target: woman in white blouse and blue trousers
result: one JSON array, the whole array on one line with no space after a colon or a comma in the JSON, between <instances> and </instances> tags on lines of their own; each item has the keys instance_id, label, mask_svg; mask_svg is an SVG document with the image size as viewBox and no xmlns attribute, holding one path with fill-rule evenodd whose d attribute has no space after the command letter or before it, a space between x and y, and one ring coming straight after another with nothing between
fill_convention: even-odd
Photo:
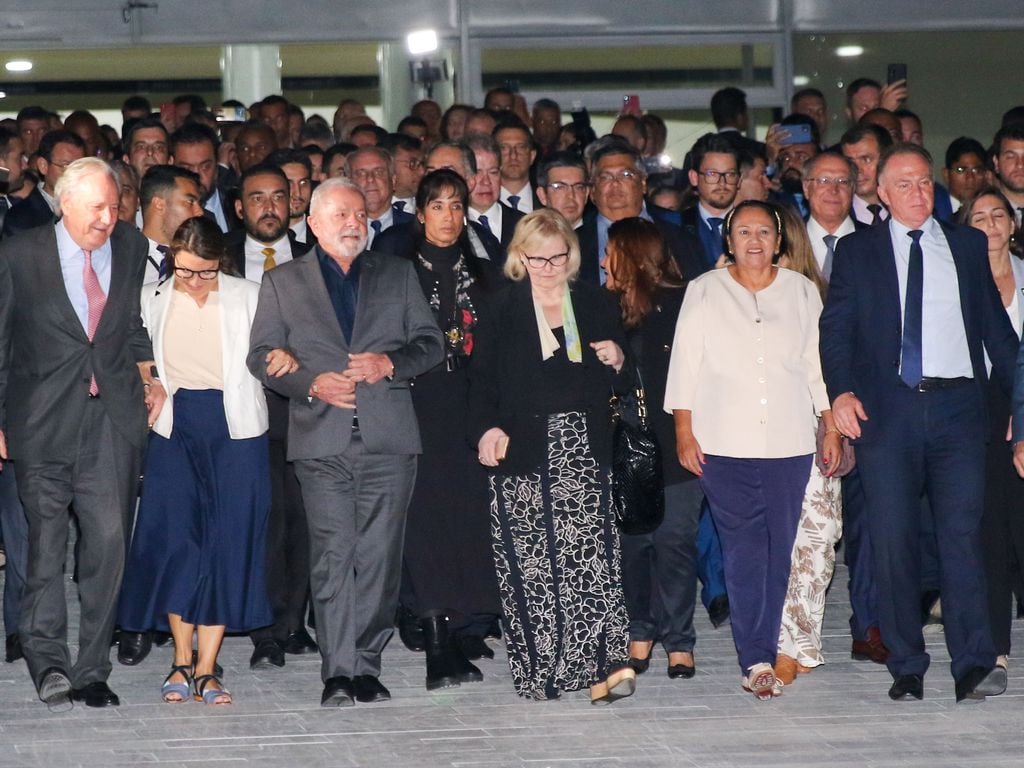
<instances>
[{"instance_id":1,"label":"woman in white blouse and blue trousers","mask_svg":"<svg viewBox=\"0 0 1024 768\"><path fill-rule=\"evenodd\" d=\"M835 467L841 452L841 438L832 421L818 354L818 317L823 306L816 286L804 276L774 265L786 242L778 211L770 204L747 200L731 212L722 226L726 251L733 261L728 267L706 273L690 283L677 324L666 390L665 409L675 415L678 457L684 467L698 475L721 536L733 634L746 689L762 700L778 694L773 670L793 544L815 449L816 413L822 416L827 430L823 461Z\"/></svg>"}]
</instances>

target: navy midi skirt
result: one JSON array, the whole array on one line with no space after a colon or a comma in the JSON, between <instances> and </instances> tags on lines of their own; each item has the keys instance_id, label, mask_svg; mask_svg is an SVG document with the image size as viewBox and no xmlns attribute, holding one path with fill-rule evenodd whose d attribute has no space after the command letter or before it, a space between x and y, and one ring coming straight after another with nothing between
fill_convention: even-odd
<instances>
[{"instance_id":1,"label":"navy midi skirt","mask_svg":"<svg viewBox=\"0 0 1024 768\"><path fill-rule=\"evenodd\" d=\"M244 632L274 623L265 588L265 542L270 504L269 458L267 436L235 440L229 436L221 390L179 390L173 395L174 423L170 439L151 433L146 458L143 492L123 582L117 622L126 631L168 630L168 614L179 614L185 622L201 625L225 625L228 632Z\"/></svg>"}]
</instances>

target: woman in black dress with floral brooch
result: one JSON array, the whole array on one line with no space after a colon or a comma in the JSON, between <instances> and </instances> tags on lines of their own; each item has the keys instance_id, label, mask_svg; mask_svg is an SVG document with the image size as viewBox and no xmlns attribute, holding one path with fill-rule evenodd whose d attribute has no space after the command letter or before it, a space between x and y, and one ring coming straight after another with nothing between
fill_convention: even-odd
<instances>
[{"instance_id":1,"label":"woman in black dress with floral brooch","mask_svg":"<svg viewBox=\"0 0 1024 768\"><path fill-rule=\"evenodd\" d=\"M465 437L467 397L466 369L473 352L475 329L487 305L486 295L502 281L498 265L479 257L464 222L469 192L465 181L453 171L442 168L425 176L416 192L417 217L422 229L417 234L414 261L424 293L446 338L446 361L411 384L423 444L413 496L408 510L404 556L405 580L402 603L418 615L424 636L428 691L481 680L482 672L468 659L494 655L483 639L500 610L491 552L487 477Z\"/></svg>"}]
</instances>

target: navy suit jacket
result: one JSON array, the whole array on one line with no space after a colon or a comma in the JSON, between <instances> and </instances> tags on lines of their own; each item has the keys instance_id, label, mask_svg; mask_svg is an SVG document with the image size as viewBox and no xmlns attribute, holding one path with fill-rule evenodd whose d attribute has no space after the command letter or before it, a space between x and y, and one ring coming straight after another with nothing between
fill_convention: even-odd
<instances>
[{"instance_id":1,"label":"navy suit jacket","mask_svg":"<svg viewBox=\"0 0 1024 768\"><path fill-rule=\"evenodd\" d=\"M3 237L8 237L16 233L56 221L56 217L43 196L37 187L24 199L12 206L4 219L3 228Z\"/></svg>"},{"instance_id":2,"label":"navy suit jacket","mask_svg":"<svg viewBox=\"0 0 1024 768\"><path fill-rule=\"evenodd\" d=\"M691 280L709 269L703 259L703 252L699 239L684 229L666 220L667 210L655 206L648 205L648 211L669 247L685 280ZM597 209L589 206L585 211L581 224L576 231L579 241L581 255L580 280L596 285L600 284L599 264L604 255L598 253Z\"/></svg>"},{"instance_id":3,"label":"navy suit jacket","mask_svg":"<svg viewBox=\"0 0 1024 768\"><path fill-rule=\"evenodd\" d=\"M825 381L831 401L845 392L854 392L863 405L869 419L861 424L863 441L898 445L912 430L905 405L910 392L898 375L902 337L899 286L889 226L874 226L853 233L838 241L827 299L820 321L820 351ZM1003 307L989 267L986 236L977 229L939 222L948 242L955 264L967 341L979 402L985 404L988 377L983 353L987 352L993 364L993 374L1006 392L1011 391L1019 342Z\"/></svg>"}]
</instances>

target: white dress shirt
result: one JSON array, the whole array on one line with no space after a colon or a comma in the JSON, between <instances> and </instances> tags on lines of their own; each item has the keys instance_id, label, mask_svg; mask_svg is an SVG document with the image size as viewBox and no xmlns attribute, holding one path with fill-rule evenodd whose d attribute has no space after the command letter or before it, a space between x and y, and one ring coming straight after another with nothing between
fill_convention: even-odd
<instances>
[{"instance_id":1,"label":"white dress shirt","mask_svg":"<svg viewBox=\"0 0 1024 768\"><path fill-rule=\"evenodd\" d=\"M856 228L851 216L847 216L835 232L828 232L812 215L806 222L807 232L819 271L823 270L827 253L827 247L823 237L832 235L839 239L854 232Z\"/></svg>"},{"instance_id":2,"label":"white dress shirt","mask_svg":"<svg viewBox=\"0 0 1024 768\"><path fill-rule=\"evenodd\" d=\"M371 218L367 220L367 242L366 249L371 249L377 233L373 227L373 222L380 222L380 232L385 231L393 225L394 221L393 209L389 206L381 216L375 219Z\"/></svg>"},{"instance_id":3,"label":"white dress shirt","mask_svg":"<svg viewBox=\"0 0 1024 768\"><path fill-rule=\"evenodd\" d=\"M922 375L926 377L951 378L974 377L964 323L956 268L950 248L941 227L933 217L929 217L921 227L923 234L920 241L924 257L922 319ZM896 263L902 324L904 315L910 251L912 240L908 234L909 228L891 218L889 226Z\"/></svg>"},{"instance_id":4,"label":"white dress shirt","mask_svg":"<svg viewBox=\"0 0 1024 768\"><path fill-rule=\"evenodd\" d=\"M531 213L534 209L534 204L533 189L531 184L527 183L519 192L513 193L502 186L500 190L500 200L510 207L524 213ZM517 195L519 198L517 206L512 204L508 199L513 195Z\"/></svg>"},{"instance_id":5,"label":"white dress shirt","mask_svg":"<svg viewBox=\"0 0 1024 768\"><path fill-rule=\"evenodd\" d=\"M801 274L776 267L774 282L754 294L741 285L727 268L709 271L689 283L676 327L669 368L664 407L666 411L691 410L693 433L705 454L741 458L782 458L811 454L815 451L816 414L831 408L822 376L818 347L818 321L823 304L816 286Z\"/></svg>"},{"instance_id":6,"label":"white dress shirt","mask_svg":"<svg viewBox=\"0 0 1024 768\"><path fill-rule=\"evenodd\" d=\"M481 216L486 216L487 222L487 227L497 240L501 240L503 221L501 205L497 200L490 208L483 212L479 212L475 209L471 207L467 210L470 220L478 223Z\"/></svg>"},{"instance_id":7,"label":"white dress shirt","mask_svg":"<svg viewBox=\"0 0 1024 768\"><path fill-rule=\"evenodd\" d=\"M245 241L245 279L261 284L264 271L263 267L266 257L262 250L269 247L275 250L274 259L277 266L293 259L289 239L286 233L283 237L272 243L262 243L247 235Z\"/></svg>"},{"instance_id":8,"label":"white dress shirt","mask_svg":"<svg viewBox=\"0 0 1024 768\"><path fill-rule=\"evenodd\" d=\"M219 189L215 188L210 196L204 204L204 209L211 213L222 232L227 233L228 229L227 220L223 208L223 200Z\"/></svg>"},{"instance_id":9,"label":"white dress shirt","mask_svg":"<svg viewBox=\"0 0 1024 768\"><path fill-rule=\"evenodd\" d=\"M289 226L297 241L303 244L309 243L311 235L308 228L307 217L304 215L298 223Z\"/></svg>"},{"instance_id":10,"label":"white dress shirt","mask_svg":"<svg viewBox=\"0 0 1024 768\"><path fill-rule=\"evenodd\" d=\"M155 282L159 281L159 267L165 255L159 251L157 247L159 244L155 241L147 236L149 246L143 284Z\"/></svg>"},{"instance_id":11,"label":"white dress shirt","mask_svg":"<svg viewBox=\"0 0 1024 768\"><path fill-rule=\"evenodd\" d=\"M871 224L873 220L873 213L867 208L868 204L865 200L857 195L853 195L852 207L853 215L858 221L867 224ZM883 222L889 218L889 213L885 206L879 203L881 207L879 213L880 218Z\"/></svg>"}]
</instances>

